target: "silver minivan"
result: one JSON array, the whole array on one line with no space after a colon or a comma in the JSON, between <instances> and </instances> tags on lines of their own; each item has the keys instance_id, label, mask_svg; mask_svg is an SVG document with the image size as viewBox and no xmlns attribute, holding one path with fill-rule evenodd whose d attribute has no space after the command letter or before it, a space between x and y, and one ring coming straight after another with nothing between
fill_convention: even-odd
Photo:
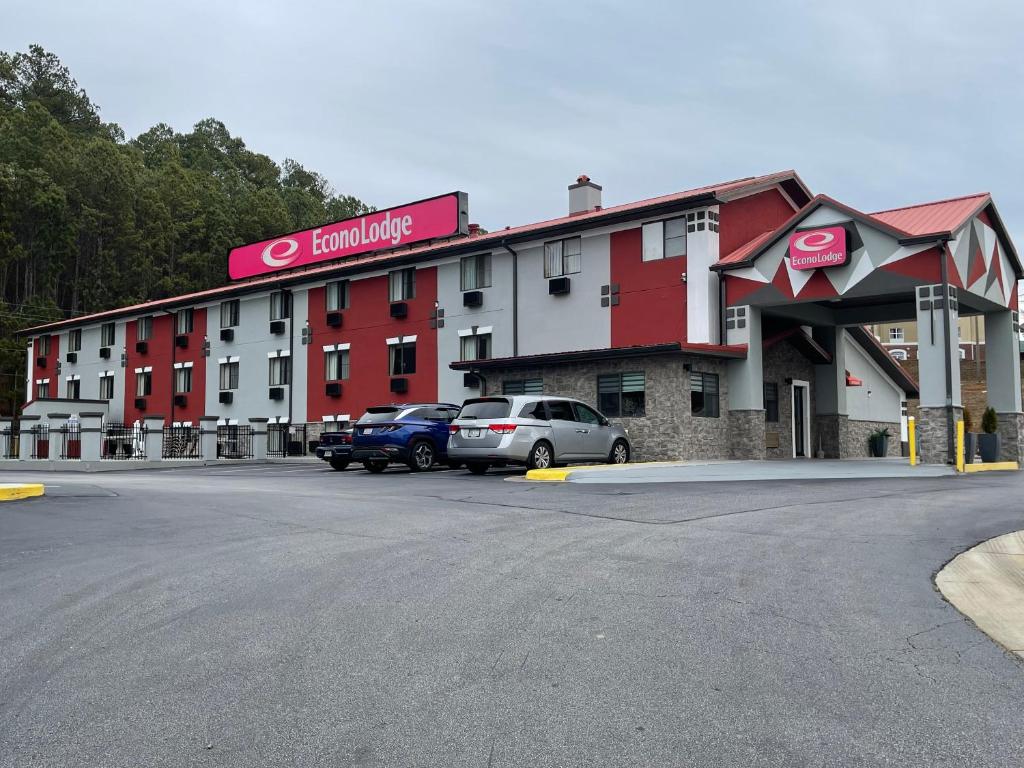
<instances>
[{"instance_id":1,"label":"silver minivan","mask_svg":"<svg viewBox=\"0 0 1024 768\"><path fill-rule=\"evenodd\" d=\"M447 451L449 459L464 463L473 474L484 474L491 465L522 464L529 468L544 469L563 463L593 461L624 464L630 460L631 448L627 433L622 427L612 424L591 406L572 398L538 395L484 397L467 400L451 425Z\"/></svg>"}]
</instances>

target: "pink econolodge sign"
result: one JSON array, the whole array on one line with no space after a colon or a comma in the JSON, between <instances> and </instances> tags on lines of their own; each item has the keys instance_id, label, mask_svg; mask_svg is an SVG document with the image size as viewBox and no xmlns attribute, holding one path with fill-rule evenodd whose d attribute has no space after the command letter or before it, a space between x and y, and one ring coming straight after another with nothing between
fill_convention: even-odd
<instances>
[{"instance_id":1,"label":"pink econolodge sign","mask_svg":"<svg viewBox=\"0 0 1024 768\"><path fill-rule=\"evenodd\" d=\"M792 269L806 270L844 265L847 259L846 229L840 225L796 232L789 237L789 255Z\"/></svg>"},{"instance_id":2,"label":"pink econolodge sign","mask_svg":"<svg viewBox=\"0 0 1024 768\"><path fill-rule=\"evenodd\" d=\"M329 224L324 226L238 247L229 252L229 274L232 279L240 279L361 254L464 233L466 216L465 194L457 192Z\"/></svg>"}]
</instances>

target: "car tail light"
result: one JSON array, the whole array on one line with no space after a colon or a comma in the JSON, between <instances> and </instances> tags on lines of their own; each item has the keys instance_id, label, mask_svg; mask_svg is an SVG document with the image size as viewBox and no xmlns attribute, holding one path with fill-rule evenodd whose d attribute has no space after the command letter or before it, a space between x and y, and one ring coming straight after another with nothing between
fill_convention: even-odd
<instances>
[{"instance_id":1,"label":"car tail light","mask_svg":"<svg viewBox=\"0 0 1024 768\"><path fill-rule=\"evenodd\" d=\"M461 427L453 424L449 426L450 435L451 434L456 434L460 431Z\"/></svg>"},{"instance_id":2,"label":"car tail light","mask_svg":"<svg viewBox=\"0 0 1024 768\"><path fill-rule=\"evenodd\" d=\"M353 436L345 434L347 435L343 435L341 439L341 443L346 444L350 444L352 441L352 437Z\"/></svg>"},{"instance_id":3,"label":"car tail light","mask_svg":"<svg viewBox=\"0 0 1024 768\"><path fill-rule=\"evenodd\" d=\"M513 434L518 426L515 424L492 424L488 426L489 431L499 434Z\"/></svg>"}]
</instances>

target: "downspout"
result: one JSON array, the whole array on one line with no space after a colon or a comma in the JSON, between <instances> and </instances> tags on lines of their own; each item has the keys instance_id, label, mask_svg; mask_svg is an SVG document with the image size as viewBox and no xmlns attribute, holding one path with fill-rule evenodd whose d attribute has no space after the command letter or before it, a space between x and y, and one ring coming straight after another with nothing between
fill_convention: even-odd
<instances>
[{"instance_id":1,"label":"downspout","mask_svg":"<svg viewBox=\"0 0 1024 768\"><path fill-rule=\"evenodd\" d=\"M941 253L940 272L943 297L942 301L945 372L947 434L947 463L955 464L956 460L954 448L954 423L952 381L952 373L951 334L950 327L951 317L947 257L947 248L945 240L940 240L939 245Z\"/></svg>"},{"instance_id":2,"label":"downspout","mask_svg":"<svg viewBox=\"0 0 1024 768\"><path fill-rule=\"evenodd\" d=\"M512 310L512 356L517 358L518 354L518 253L508 245L504 238L499 245L510 253L513 258Z\"/></svg>"}]
</instances>

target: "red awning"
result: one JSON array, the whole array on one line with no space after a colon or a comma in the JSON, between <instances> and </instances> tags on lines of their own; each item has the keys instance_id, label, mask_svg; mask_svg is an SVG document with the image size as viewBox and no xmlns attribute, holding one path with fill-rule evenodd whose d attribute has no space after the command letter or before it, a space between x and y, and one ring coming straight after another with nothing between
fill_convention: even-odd
<instances>
[{"instance_id":1,"label":"red awning","mask_svg":"<svg viewBox=\"0 0 1024 768\"><path fill-rule=\"evenodd\" d=\"M863 381L859 378L855 377L847 370L845 371L846 381L846 386L851 387L858 387L863 385Z\"/></svg>"}]
</instances>

